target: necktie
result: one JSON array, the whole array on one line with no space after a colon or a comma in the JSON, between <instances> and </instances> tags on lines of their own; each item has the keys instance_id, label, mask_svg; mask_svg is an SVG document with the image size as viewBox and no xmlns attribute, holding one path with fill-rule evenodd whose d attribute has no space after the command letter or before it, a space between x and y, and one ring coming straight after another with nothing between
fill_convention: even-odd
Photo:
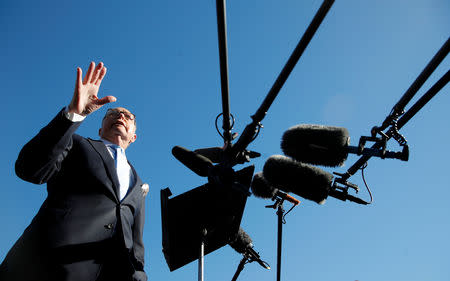
<instances>
[{"instance_id":1,"label":"necktie","mask_svg":"<svg viewBox=\"0 0 450 281\"><path fill-rule=\"evenodd\" d=\"M114 146L114 150L116 155L115 160L117 174L119 181L120 186L119 199L122 200L125 196L128 190L130 183L130 170L126 157L124 150L119 146Z\"/></svg>"}]
</instances>

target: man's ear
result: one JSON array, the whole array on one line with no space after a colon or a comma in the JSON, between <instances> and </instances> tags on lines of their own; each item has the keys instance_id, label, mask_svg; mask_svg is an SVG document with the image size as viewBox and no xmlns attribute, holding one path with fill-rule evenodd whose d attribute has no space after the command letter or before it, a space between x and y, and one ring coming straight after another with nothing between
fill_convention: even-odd
<instances>
[{"instance_id":1,"label":"man's ear","mask_svg":"<svg viewBox=\"0 0 450 281\"><path fill-rule=\"evenodd\" d=\"M100 128L98 132L98 134L101 138L102 129Z\"/></svg>"},{"instance_id":2,"label":"man's ear","mask_svg":"<svg viewBox=\"0 0 450 281\"><path fill-rule=\"evenodd\" d=\"M132 138L131 138L129 142L130 144L136 141L137 137L137 136L135 133Z\"/></svg>"}]
</instances>

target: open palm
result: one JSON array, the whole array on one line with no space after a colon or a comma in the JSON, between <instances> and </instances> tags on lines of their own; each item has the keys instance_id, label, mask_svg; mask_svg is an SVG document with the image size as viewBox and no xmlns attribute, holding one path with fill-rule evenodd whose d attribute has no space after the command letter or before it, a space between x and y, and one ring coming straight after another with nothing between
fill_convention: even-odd
<instances>
[{"instance_id":1,"label":"open palm","mask_svg":"<svg viewBox=\"0 0 450 281\"><path fill-rule=\"evenodd\" d=\"M85 116L95 111L101 107L105 104L116 101L116 98L112 96L108 96L98 99L98 93L102 80L105 76L106 72L106 68L101 61L95 68L95 63L91 62L87 72L83 80L82 79L82 72L81 68L77 67L77 76L75 88L73 97L68 109L72 113L76 113Z\"/></svg>"}]
</instances>

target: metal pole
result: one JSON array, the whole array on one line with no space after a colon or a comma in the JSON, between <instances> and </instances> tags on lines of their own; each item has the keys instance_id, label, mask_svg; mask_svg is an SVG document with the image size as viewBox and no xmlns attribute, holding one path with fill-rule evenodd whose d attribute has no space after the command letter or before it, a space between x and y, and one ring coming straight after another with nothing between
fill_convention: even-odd
<instances>
[{"instance_id":1,"label":"metal pole","mask_svg":"<svg viewBox=\"0 0 450 281\"><path fill-rule=\"evenodd\" d=\"M399 119L397 125L399 129L405 125L417 112L437 94L449 81L450 79L450 70L440 78L422 97Z\"/></svg>"},{"instance_id":2,"label":"metal pole","mask_svg":"<svg viewBox=\"0 0 450 281\"><path fill-rule=\"evenodd\" d=\"M246 261L247 263L247 258L244 256L242 260L241 260L235 273L232 279L232 281L236 281L239 275L244 268Z\"/></svg>"},{"instance_id":3,"label":"metal pole","mask_svg":"<svg viewBox=\"0 0 450 281\"><path fill-rule=\"evenodd\" d=\"M251 117L253 122L247 125L240 137L233 147L233 156L237 155L244 150L252 141L260 122L265 116L269 108L275 99L284 84L298 61L325 17L335 0L325 0L319 9L305 32L293 52L270 90L266 96L263 102L255 114Z\"/></svg>"},{"instance_id":4,"label":"metal pole","mask_svg":"<svg viewBox=\"0 0 450 281\"><path fill-rule=\"evenodd\" d=\"M281 266L282 246L282 233L283 217L284 211L282 201L278 206L277 214L278 216L278 224L277 253L277 281L281 281Z\"/></svg>"},{"instance_id":5,"label":"metal pole","mask_svg":"<svg viewBox=\"0 0 450 281\"><path fill-rule=\"evenodd\" d=\"M204 279L204 250L206 233L207 233L206 229L203 229L201 235L201 240L199 252L198 273L198 281L203 281Z\"/></svg>"},{"instance_id":6,"label":"metal pole","mask_svg":"<svg viewBox=\"0 0 450 281\"><path fill-rule=\"evenodd\" d=\"M444 59L450 51L450 37L444 44L435 55L424 69L412 84L393 108L393 111L397 111L399 113L403 112L404 109L408 102L410 101L420 88Z\"/></svg>"},{"instance_id":7,"label":"metal pole","mask_svg":"<svg viewBox=\"0 0 450 281\"><path fill-rule=\"evenodd\" d=\"M446 74L437 81L417 102L398 120L397 125L398 130L404 126L418 111L448 83L450 79L450 69ZM349 168L342 178L346 180L351 176L355 174L371 157L371 156L366 155L361 157ZM370 148L377 149L381 148L382 144L377 142ZM386 134L388 140L393 136L393 132L389 130Z\"/></svg>"},{"instance_id":8,"label":"metal pole","mask_svg":"<svg viewBox=\"0 0 450 281\"><path fill-rule=\"evenodd\" d=\"M225 0L216 0L217 21L218 29L218 39L219 51L220 67L221 83L223 123L223 133L225 144L230 144L232 140L231 133L230 115L229 96L228 68L227 49L227 43L226 20L226 7Z\"/></svg>"}]
</instances>

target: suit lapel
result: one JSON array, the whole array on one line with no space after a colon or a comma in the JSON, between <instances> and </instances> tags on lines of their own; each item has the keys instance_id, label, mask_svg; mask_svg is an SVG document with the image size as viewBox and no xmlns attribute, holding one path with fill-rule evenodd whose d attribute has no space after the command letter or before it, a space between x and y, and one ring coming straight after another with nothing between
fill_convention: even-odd
<instances>
[{"instance_id":1,"label":"suit lapel","mask_svg":"<svg viewBox=\"0 0 450 281\"><path fill-rule=\"evenodd\" d=\"M118 179L116 170L114 160L111 156L105 145L102 141L89 139L88 140L101 157L104 163L105 169L113 185L113 186L106 184L107 187L109 191L113 194L117 201L119 201L119 181Z\"/></svg>"}]
</instances>

